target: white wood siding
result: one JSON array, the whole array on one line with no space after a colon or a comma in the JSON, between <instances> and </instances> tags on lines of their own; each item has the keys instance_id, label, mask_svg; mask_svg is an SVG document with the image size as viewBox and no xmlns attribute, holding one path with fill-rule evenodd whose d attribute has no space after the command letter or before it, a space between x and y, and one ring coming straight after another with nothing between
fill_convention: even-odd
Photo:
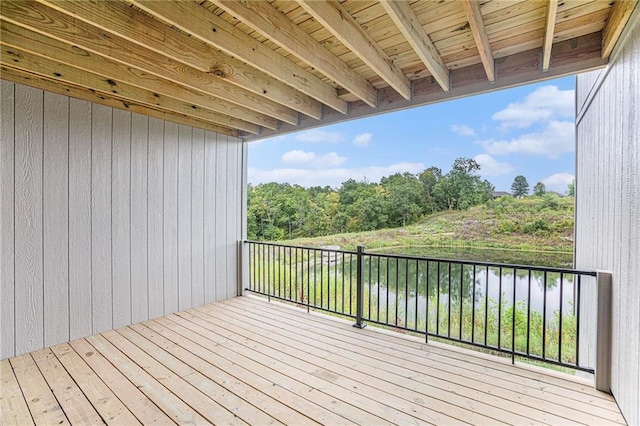
<instances>
[{"instance_id":1,"label":"white wood siding","mask_svg":"<svg viewBox=\"0 0 640 426\"><path fill-rule=\"evenodd\" d=\"M0 210L0 334L0 359L237 295L237 241L242 239L242 186L246 180L243 168L246 151L239 140L201 130L70 98L1 80Z\"/></svg>"},{"instance_id":2,"label":"white wood siding","mask_svg":"<svg viewBox=\"0 0 640 426\"><path fill-rule=\"evenodd\" d=\"M611 270L613 277L612 391L629 424L640 424L640 218L640 28L637 17L635 28L611 65L601 85L597 82L600 71L578 76L577 92L579 122L577 128L576 237L576 267L581 268ZM590 302L594 295L587 292L585 301Z\"/></svg>"}]
</instances>

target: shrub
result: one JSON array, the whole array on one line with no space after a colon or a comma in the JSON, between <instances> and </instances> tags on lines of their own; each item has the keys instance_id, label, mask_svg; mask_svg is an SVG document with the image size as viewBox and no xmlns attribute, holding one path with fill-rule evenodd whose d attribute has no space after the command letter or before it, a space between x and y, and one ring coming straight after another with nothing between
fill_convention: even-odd
<instances>
[{"instance_id":1,"label":"shrub","mask_svg":"<svg viewBox=\"0 0 640 426\"><path fill-rule=\"evenodd\" d=\"M543 236L545 235L549 235L550 231L549 225L544 219L538 219L533 222L530 222L524 225L523 229L523 233L531 235L539 235Z\"/></svg>"},{"instance_id":2,"label":"shrub","mask_svg":"<svg viewBox=\"0 0 640 426\"><path fill-rule=\"evenodd\" d=\"M545 208L549 208L554 210L558 208L560 204L560 200L558 196L556 194L552 193L545 193L543 198L544 202L544 204L543 204Z\"/></svg>"}]
</instances>

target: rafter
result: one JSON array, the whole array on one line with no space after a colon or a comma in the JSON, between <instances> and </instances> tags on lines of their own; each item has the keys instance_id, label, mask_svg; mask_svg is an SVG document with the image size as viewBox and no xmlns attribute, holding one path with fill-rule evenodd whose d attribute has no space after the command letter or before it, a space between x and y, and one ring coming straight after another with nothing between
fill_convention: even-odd
<instances>
[{"instance_id":1,"label":"rafter","mask_svg":"<svg viewBox=\"0 0 640 426\"><path fill-rule=\"evenodd\" d=\"M491 83L495 81L495 65L493 56L486 32L484 22L478 0L462 0L465 12L483 65L488 79Z\"/></svg>"},{"instance_id":2,"label":"rafter","mask_svg":"<svg viewBox=\"0 0 640 426\"><path fill-rule=\"evenodd\" d=\"M616 0L611 10L603 31L602 50L602 57L605 58L609 57L615 46L621 34L633 11L638 4L638 0Z\"/></svg>"},{"instance_id":3,"label":"rafter","mask_svg":"<svg viewBox=\"0 0 640 426\"><path fill-rule=\"evenodd\" d=\"M607 63L607 59L600 57L601 35L599 32L555 43L552 55L553 67L543 73L538 62L542 52L541 47L501 58L497 65L502 77L494 82L487 81L485 69L481 64L451 70L452 87L450 92L444 92L438 84L429 77L413 81L413 96L411 100L405 100L393 90L381 92L380 104L375 110L376 115L455 99L531 83L574 74L588 70L603 68ZM321 122L304 118L298 126L284 125L276 131L266 130L259 136L248 136L244 140L252 141L297 131L306 130L316 127L371 116L371 108L361 102L352 102L349 115L327 114Z\"/></svg>"},{"instance_id":4,"label":"rafter","mask_svg":"<svg viewBox=\"0 0 640 426\"><path fill-rule=\"evenodd\" d=\"M8 46L19 47L32 53L90 72L105 76L105 78L120 81L164 95L174 97L188 103L223 114L266 127L273 129L277 129L277 121L271 117L246 109L242 108L195 90L185 87L180 87L174 83L121 64L103 57L67 44L63 42L37 33L31 32L15 24L5 21L3 16L0 25L2 33L2 43Z\"/></svg>"},{"instance_id":5,"label":"rafter","mask_svg":"<svg viewBox=\"0 0 640 426\"><path fill-rule=\"evenodd\" d=\"M221 53L217 50L181 32L176 31L156 20L120 2L113 1L99 2L37 0L41 3L82 20L103 30L146 48L166 57L171 58L271 100L317 119L322 117L322 104L318 101L244 63L244 62Z\"/></svg>"},{"instance_id":6,"label":"rafter","mask_svg":"<svg viewBox=\"0 0 640 426\"><path fill-rule=\"evenodd\" d=\"M160 18L164 21L188 33L193 37L234 57L258 69L276 79L308 95L341 113L346 113L348 109L346 102L338 97L336 90L332 87L301 67L293 63L206 9L193 2L179 2L136 0L131 0L134 5Z\"/></svg>"},{"instance_id":7,"label":"rafter","mask_svg":"<svg viewBox=\"0 0 640 426\"><path fill-rule=\"evenodd\" d=\"M411 8L410 4L404 1L386 0L382 0L381 4L429 71L444 91L449 91L450 84L449 71L446 65L438 53L434 45Z\"/></svg>"},{"instance_id":8,"label":"rafter","mask_svg":"<svg viewBox=\"0 0 640 426\"><path fill-rule=\"evenodd\" d=\"M226 115L218 113L134 86L83 70L13 47L1 45L0 58L1 64L33 74L37 74L52 80L66 83L78 87L82 87L96 91L107 97L116 97L126 102L134 102L161 110L181 114L222 126L241 129L254 134L260 133L260 126L242 121Z\"/></svg>"},{"instance_id":9,"label":"rafter","mask_svg":"<svg viewBox=\"0 0 640 426\"><path fill-rule=\"evenodd\" d=\"M558 0L547 0L547 16L544 33L544 42L542 46L542 71L547 71L551 62L551 49L553 46L553 35L556 25L556 17L558 14Z\"/></svg>"},{"instance_id":10,"label":"rafter","mask_svg":"<svg viewBox=\"0 0 640 426\"><path fill-rule=\"evenodd\" d=\"M302 60L357 96L371 106L375 106L377 102L377 90L366 80L307 33L299 28L273 6L265 1L257 1L241 2L230 0L213 0L212 2L243 21L247 25ZM163 4L167 2L156 2L152 0L144 0L144 4Z\"/></svg>"},{"instance_id":11,"label":"rafter","mask_svg":"<svg viewBox=\"0 0 640 426\"><path fill-rule=\"evenodd\" d=\"M191 88L243 108L249 109L294 125L298 123L298 115L296 111L255 95L250 92L211 75L183 65L172 59L161 57L156 53L116 36L103 37L103 32L99 29L58 11L40 4L6 0L2 2L3 18L36 32L44 34L131 67L136 68L182 86Z\"/></svg>"},{"instance_id":12,"label":"rafter","mask_svg":"<svg viewBox=\"0 0 640 426\"><path fill-rule=\"evenodd\" d=\"M9 67L1 66L2 78L15 83L23 84L41 89L50 92L72 97L78 99L144 115L155 118L195 127L225 135L236 137L241 136L237 131L184 115L172 113L157 109L135 102L120 100L116 97L106 97L96 92L89 89L55 81L42 76L28 73Z\"/></svg>"},{"instance_id":13,"label":"rafter","mask_svg":"<svg viewBox=\"0 0 640 426\"><path fill-rule=\"evenodd\" d=\"M411 99L411 84L405 75L388 56L378 44L336 0L319 1L311 0L296 0L300 5L312 16L326 28L377 74L406 99Z\"/></svg>"},{"instance_id":14,"label":"rafter","mask_svg":"<svg viewBox=\"0 0 640 426\"><path fill-rule=\"evenodd\" d=\"M548 71L550 64L551 52L553 43L555 26L556 19L558 6L558 0L548 0L547 4L546 25L545 30L545 34L543 46L543 60L542 71Z\"/></svg>"}]
</instances>

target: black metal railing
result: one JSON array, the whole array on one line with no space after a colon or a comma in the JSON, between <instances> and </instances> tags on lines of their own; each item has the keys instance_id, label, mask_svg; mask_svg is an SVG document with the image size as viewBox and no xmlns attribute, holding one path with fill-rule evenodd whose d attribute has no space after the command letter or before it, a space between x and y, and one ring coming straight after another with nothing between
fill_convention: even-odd
<instances>
[{"instance_id":1,"label":"black metal railing","mask_svg":"<svg viewBox=\"0 0 640 426\"><path fill-rule=\"evenodd\" d=\"M448 340L511 355L513 361L520 357L593 373L593 368L580 363L580 296L585 280L596 276L596 272L567 269L470 261L436 259L423 257L367 252L360 246L356 252L329 248L315 248L247 241L249 256L249 291L272 298L292 302L308 309L320 310L356 318L355 326L364 327L367 322L423 334L427 340L432 337Z\"/></svg>"}]
</instances>

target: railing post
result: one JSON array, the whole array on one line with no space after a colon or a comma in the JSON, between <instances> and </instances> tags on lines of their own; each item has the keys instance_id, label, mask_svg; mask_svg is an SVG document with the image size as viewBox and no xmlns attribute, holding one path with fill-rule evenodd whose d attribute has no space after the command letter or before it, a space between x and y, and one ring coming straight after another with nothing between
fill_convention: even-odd
<instances>
[{"instance_id":1,"label":"railing post","mask_svg":"<svg viewBox=\"0 0 640 426\"><path fill-rule=\"evenodd\" d=\"M611 388L611 341L612 319L612 274L608 271L597 271L597 313L596 336L596 355L595 378L595 389L605 392L610 392Z\"/></svg>"},{"instance_id":2,"label":"railing post","mask_svg":"<svg viewBox=\"0 0 640 426\"><path fill-rule=\"evenodd\" d=\"M364 261L363 263L364 246L360 245L357 248L357 272L356 276L357 280L357 290L356 294L357 298L356 303L356 323L352 326L363 329L366 325L362 320L363 315L364 283Z\"/></svg>"},{"instance_id":3,"label":"railing post","mask_svg":"<svg viewBox=\"0 0 640 426\"><path fill-rule=\"evenodd\" d=\"M248 277L248 273L245 273L244 268L249 266L249 264L244 258L244 249L245 243L241 239L237 243L237 296L243 296L243 290L245 287L244 282L246 277Z\"/></svg>"}]
</instances>

